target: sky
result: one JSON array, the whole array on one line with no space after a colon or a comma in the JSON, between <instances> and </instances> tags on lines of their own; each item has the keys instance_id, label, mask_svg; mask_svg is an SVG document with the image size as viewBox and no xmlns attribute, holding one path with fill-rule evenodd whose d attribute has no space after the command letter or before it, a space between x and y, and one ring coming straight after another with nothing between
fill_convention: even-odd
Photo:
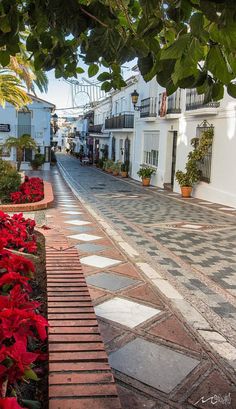
<instances>
[{"instance_id":1,"label":"sky","mask_svg":"<svg viewBox=\"0 0 236 409\"><path fill-rule=\"evenodd\" d=\"M64 79L56 79L54 74L54 70L47 73L49 81L48 88L48 92L46 93L37 92L37 96L49 102L53 103L56 107L56 113L60 116L70 116L77 115L82 111L77 109L74 110L65 108L70 108L73 106L72 102L72 98L71 85L67 83ZM128 63L122 68L123 74L125 79L135 74L132 69L136 63L135 60ZM88 78L86 65L84 66L85 72L82 74L78 75L77 80L85 84L87 83L82 80L85 78L92 82L96 82L96 77ZM80 105L85 104L89 102L89 98L85 93L81 93L79 97ZM103 71L101 71L96 75L98 75Z\"/></svg>"}]
</instances>

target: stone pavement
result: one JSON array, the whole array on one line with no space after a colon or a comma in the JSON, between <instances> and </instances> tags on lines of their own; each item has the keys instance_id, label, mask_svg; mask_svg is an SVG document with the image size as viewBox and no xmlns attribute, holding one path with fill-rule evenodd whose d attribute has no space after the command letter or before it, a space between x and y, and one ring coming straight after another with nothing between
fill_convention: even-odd
<instances>
[{"instance_id":1,"label":"stone pavement","mask_svg":"<svg viewBox=\"0 0 236 409\"><path fill-rule=\"evenodd\" d=\"M145 232L144 225L148 223L148 209L150 204L150 225L161 223L171 224L171 228L165 227L167 234L171 229L175 233L186 234L189 241L199 237L200 231L191 227L199 224L199 217L203 226L227 225L234 229L234 218L223 214L203 211L198 207L190 206L164 195L157 196L155 192L143 191L138 184L121 181L91 168L81 168L76 160L61 156L68 171L65 175L77 195L81 196L81 201L69 190L56 168L43 176L48 178L54 183L57 200L55 209L48 210L46 216L51 225L60 223L62 232L70 242L71 247L77 249L99 322L100 328L114 373L123 409L163 409L182 408L186 409L215 407L219 409L236 407L235 375L233 369L235 364L234 331L229 320L219 316L219 311L213 313L205 298L200 298L198 292L212 298L207 292L211 290L216 297L220 296L231 308L232 294L208 277L205 271L201 271L175 255L168 247ZM107 195L91 194L92 188L103 187ZM193 291L182 285L192 280ZM173 227L172 222L177 225L185 223L190 227ZM201 230L201 234L208 236L210 230ZM163 227L153 226L159 232ZM189 242L186 249L192 249ZM182 242L176 241L181 248ZM172 276L169 271L176 271ZM152 250L156 255L149 254Z\"/></svg>"}]
</instances>

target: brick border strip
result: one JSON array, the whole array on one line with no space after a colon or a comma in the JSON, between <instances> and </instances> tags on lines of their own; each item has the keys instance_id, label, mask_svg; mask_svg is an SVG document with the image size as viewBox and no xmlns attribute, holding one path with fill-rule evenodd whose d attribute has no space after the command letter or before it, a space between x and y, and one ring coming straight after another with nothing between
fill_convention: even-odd
<instances>
[{"instance_id":1,"label":"brick border strip","mask_svg":"<svg viewBox=\"0 0 236 409\"><path fill-rule=\"evenodd\" d=\"M121 409L121 407L113 377L92 304L88 289L79 259L78 253L75 248L68 248L68 244L63 236L57 233L49 232L46 236L47 299L48 303L49 337L49 409Z\"/></svg>"},{"instance_id":2,"label":"brick border strip","mask_svg":"<svg viewBox=\"0 0 236 409\"><path fill-rule=\"evenodd\" d=\"M11 204L1 205L0 203L0 210L4 212L12 212L16 213L21 212L27 212L40 210L48 208L53 203L54 199L53 191L52 188L51 183L44 181L44 197L45 198L40 201L34 203L16 204Z\"/></svg>"}]
</instances>

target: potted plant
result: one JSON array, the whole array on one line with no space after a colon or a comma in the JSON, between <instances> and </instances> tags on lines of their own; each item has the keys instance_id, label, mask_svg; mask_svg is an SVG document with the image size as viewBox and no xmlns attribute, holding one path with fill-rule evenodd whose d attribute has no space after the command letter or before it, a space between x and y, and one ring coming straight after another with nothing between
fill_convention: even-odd
<instances>
[{"instance_id":1,"label":"potted plant","mask_svg":"<svg viewBox=\"0 0 236 409\"><path fill-rule=\"evenodd\" d=\"M147 165L141 165L141 166L138 172L137 171L138 176L142 179L142 182L143 186L149 186L150 184L151 176L156 173L156 169Z\"/></svg>"},{"instance_id":2,"label":"potted plant","mask_svg":"<svg viewBox=\"0 0 236 409\"><path fill-rule=\"evenodd\" d=\"M110 160L107 160L106 166L106 170L108 173L112 173L113 171L112 166L113 168L113 164L114 162L113 161L109 159Z\"/></svg>"},{"instance_id":3,"label":"potted plant","mask_svg":"<svg viewBox=\"0 0 236 409\"><path fill-rule=\"evenodd\" d=\"M31 166L33 170L37 170L38 169L42 166L45 161L45 159L44 155L43 155L39 153L38 153L36 154L35 155L35 156L33 160L31 160Z\"/></svg>"},{"instance_id":4,"label":"potted plant","mask_svg":"<svg viewBox=\"0 0 236 409\"><path fill-rule=\"evenodd\" d=\"M114 176L118 176L120 171L120 166L121 166L120 162L116 161L118 162L114 162L112 166L112 171Z\"/></svg>"},{"instance_id":5,"label":"potted plant","mask_svg":"<svg viewBox=\"0 0 236 409\"><path fill-rule=\"evenodd\" d=\"M124 178L128 177L129 167L129 161L125 161L125 162L121 164L121 176Z\"/></svg>"},{"instance_id":6,"label":"potted plant","mask_svg":"<svg viewBox=\"0 0 236 409\"><path fill-rule=\"evenodd\" d=\"M185 168L185 172L178 170L175 175L175 177L181 188L182 197L187 198L191 197L193 185L200 181L201 177L201 171L199 168L199 163L207 154L212 145L213 139L213 131L214 130L210 129L203 132L202 136L199 138L194 138L191 140L191 144L194 148L188 155L188 159Z\"/></svg>"}]
</instances>

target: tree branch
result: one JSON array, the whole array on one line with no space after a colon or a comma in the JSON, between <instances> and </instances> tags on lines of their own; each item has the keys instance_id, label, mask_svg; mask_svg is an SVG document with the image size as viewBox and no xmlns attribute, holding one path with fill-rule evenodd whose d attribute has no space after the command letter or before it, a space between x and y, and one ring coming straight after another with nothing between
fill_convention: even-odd
<instances>
[{"instance_id":1,"label":"tree branch","mask_svg":"<svg viewBox=\"0 0 236 409\"><path fill-rule=\"evenodd\" d=\"M83 8L81 6L80 9L83 13L87 15L91 18L96 21L104 27L108 28L110 27L95 16L90 13Z\"/></svg>"}]
</instances>

